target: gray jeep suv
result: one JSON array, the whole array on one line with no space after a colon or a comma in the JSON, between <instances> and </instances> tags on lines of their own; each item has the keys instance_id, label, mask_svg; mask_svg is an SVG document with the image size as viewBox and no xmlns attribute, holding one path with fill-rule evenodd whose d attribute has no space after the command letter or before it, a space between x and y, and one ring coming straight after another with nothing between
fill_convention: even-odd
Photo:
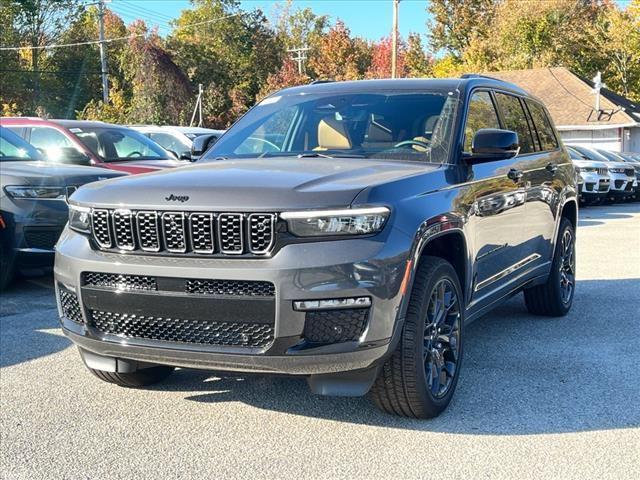
<instances>
[{"instance_id":1,"label":"gray jeep suv","mask_svg":"<svg viewBox=\"0 0 640 480\"><path fill-rule=\"evenodd\" d=\"M242 117L198 163L187 167L87 185L72 195L69 225L58 244L55 273L63 332L78 346L85 365L101 380L127 386L142 386L165 379L175 367L306 376L313 392L329 395L362 395L370 391L377 404L387 412L422 418L437 416L448 405L460 374L466 325L521 290L531 313L561 317L571 308L575 285L575 231L577 216L577 191L573 167L542 104L514 85L476 75L452 80L393 80L323 83L287 89L266 98Z\"/></svg>"}]
</instances>

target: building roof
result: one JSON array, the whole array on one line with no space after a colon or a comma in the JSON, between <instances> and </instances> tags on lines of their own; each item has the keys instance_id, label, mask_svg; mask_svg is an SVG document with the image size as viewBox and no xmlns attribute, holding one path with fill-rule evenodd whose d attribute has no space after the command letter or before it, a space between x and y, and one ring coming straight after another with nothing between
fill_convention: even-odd
<instances>
[{"instance_id":1,"label":"building roof","mask_svg":"<svg viewBox=\"0 0 640 480\"><path fill-rule=\"evenodd\" d=\"M595 111L595 96L592 91L594 87L564 67L555 67L524 70L518 70L488 73L493 77L514 83L543 101L548 109L558 130L574 130L579 129L590 130L628 126L640 126L640 118L634 118L633 114L624 110L628 108L626 103L634 103L627 99L623 102L604 90L601 91L600 106L602 112L599 116Z\"/></svg>"}]
</instances>

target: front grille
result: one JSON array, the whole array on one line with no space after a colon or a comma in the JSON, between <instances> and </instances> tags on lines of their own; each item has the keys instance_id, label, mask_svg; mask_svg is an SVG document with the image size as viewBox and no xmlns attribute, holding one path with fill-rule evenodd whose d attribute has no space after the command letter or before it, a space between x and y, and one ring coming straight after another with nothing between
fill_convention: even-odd
<instances>
[{"instance_id":1,"label":"front grille","mask_svg":"<svg viewBox=\"0 0 640 480\"><path fill-rule=\"evenodd\" d=\"M92 209L92 226L93 238L100 249L116 249L122 251L165 252L180 254L267 255L274 248L276 237L276 215L272 213L255 213L247 215L241 213L177 212L134 211L118 209Z\"/></svg>"},{"instance_id":2,"label":"front grille","mask_svg":"<svg viewBox=\"0 0 640 480\"><path fill-rule=\"evenodd\" d=\"M598 169L597 167L597 173L600 175L604 176L608 176L608 169L603 167L599 167Z\"/></svg>"},{"instance_id":3,"label":"front grille","mask_svg":"<svg viewBox=\"0 0 640 480\"><path fill-rule=\"evenodd\" d=\"M186 281L186 285L185 292L192 294L220 295L237 296L248 296L271 297L275 296L275 287L272 283L263 281L248 281L226 280L201 280L191 279Z\"/></svg>"},{"instance_id":4,"label":"front grille","mask_svg":"<svg viewBox=\"0 0 640 480\"><path fill-rule=\"evenodd\" d=\"M267 347L273 340L273 324L255 323L205 322L201 321L177 318L159 317L98 311L91 311L90 316L93 327L102 332L128 338L135 338L182 343L227 346L256 347Z\"/></svg>"},{"instance_id":5,"label":"front grille","mask_svg":"<svg viewBox=\"0 0 640 480\"><path fill-rule=\"evenodd\" d=\"M316 311L311 311L306 313L305 318L304 337L308 342L326 344L353 341L357 341L362 335L366 327L369 311L368 307L360 309L343 309Z\"/></svg>"},{"instance_id":6,"label":"front grille","mask_svg":"<svg viewBox=\"0 0 640 480\"><path fill-rule=\"evenodd\" d=\"M92 272L88 272L84 274L84 285L118 289L119 290L133 290L156 291L158 290L157 282L155 277L146 276L128 275L104 273Z\"/></svg>"},{"instance_id":7,"label":"front grille","mask_svg":"<svg viewBox=\"0 0 640 480\"><path fill-rule=\"evenodd\" d=\"M52 250L57 242L62 232L62 228L58 227L24 227L24 238L26 243L29 248L33 248L47 250Z\"/></svg>"},{"instance_id":8,"label":"front grille","mask_svg":"<svg viewBox=\"0 0 640 480\"><path fill-rule=\"evenodd\" d=\"M59 284L59 295L62 314L68 319L77 323L83 323L83 319L80 306L76 294L67 289L63 286Z\"/></svg>"}]
</instances>

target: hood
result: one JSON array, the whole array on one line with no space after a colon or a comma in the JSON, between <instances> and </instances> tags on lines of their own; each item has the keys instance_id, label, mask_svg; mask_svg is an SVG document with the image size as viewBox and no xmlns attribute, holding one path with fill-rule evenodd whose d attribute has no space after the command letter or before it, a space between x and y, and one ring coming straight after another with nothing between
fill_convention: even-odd
<instances>
[{"instance_id":1,"label":"hood","mask_svg":"<svg viewBox=\"0 0 640 480\"><path fill-rule=\"evenodd\" d=\"M306 209L349 206L359 192L368 187L435 169L439 166L418 163L373 161L364 159L294 158L281 158L264 159L222 160L197 164L187 167L92 184L80 189L74 196L74 202L95 206L112 207L226 211L264 211L288 209Z\"/></svg>"},{"instance_id":2,"label":"hood","mask_svg":"<svg viewBox=\"0 0 640 480\"><path fill-rule=\"evenodd\" d=\"M12 161L12 162L0 162L1 181L2 185L17 185L78 186L95 181L124 176L124 173L116 172L93 167L64 164L58 164L40 161Z\"/></svg>"},{"instance_id":3,"label":"hood","mask_svg":"<svg viewBox=\"0 0 640 480\"><path fill-rule=\"evenodd\" d=\"M584 168L608 168L608 163L602 162L603 161L581 160L573 160L572 158L572 162L574 166Z\"/></svg>"},{"instance_id":4,"label":"hood","mask_svg":"<svg viewBox=\"0 0 640 480\"><path fill-rule=\"evenodd\" d=\"M169 168L173 168L187 166L191 164L191 162L179 160L168 159L166 160L149 160L114 162L105 162L100 164L100 166L113 170L134 174L147 173L161 170Z\"/></svg>"}]
</instances>

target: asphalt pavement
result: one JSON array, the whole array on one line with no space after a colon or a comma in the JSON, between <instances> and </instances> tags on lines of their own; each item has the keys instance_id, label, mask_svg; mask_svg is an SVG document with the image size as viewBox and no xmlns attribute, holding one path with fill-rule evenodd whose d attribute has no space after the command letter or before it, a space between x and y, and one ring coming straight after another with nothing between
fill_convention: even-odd
<instances>
[{"instance_id":1,"label":"asphalt pavement","mask_svg":"<svg viewBox=\"0 0 640 480\"><path fill-rule=\"evenodd\" d=\"M326 398L311 395L304 379L214 374L210 372L180 370L161 385L144 390L125 389L100 382L85 370L76 350L59 330L50 275L25 278L0 296L0 476L4 479L75 478L253 478L397 478L471 479L486 478L640 479L640 203L582 209L578 233L578 281L574 307L568 316L558 320L528 315L521 294L467 328L465 360L454 401L443 415L432 421L407 420L379 412L368 398Z\"/></svg>"}]
</instances>

